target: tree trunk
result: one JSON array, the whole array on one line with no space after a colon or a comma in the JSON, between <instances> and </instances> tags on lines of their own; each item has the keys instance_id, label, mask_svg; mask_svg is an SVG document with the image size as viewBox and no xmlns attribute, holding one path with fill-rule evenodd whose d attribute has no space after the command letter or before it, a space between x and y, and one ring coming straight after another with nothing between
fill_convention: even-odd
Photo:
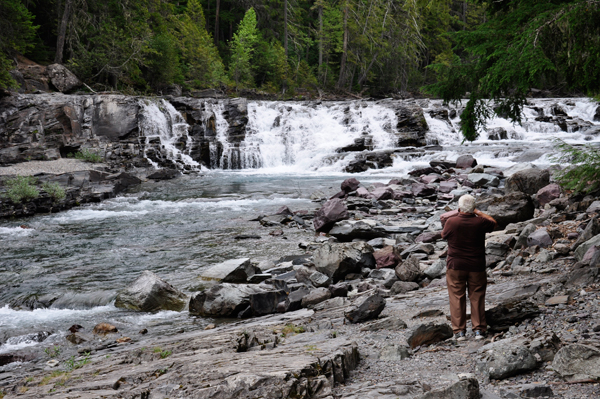
<instances>
[{"instance_id":1,"label":"tree trunk","mask_svg":"<svg viewBox=\"0 0 600 399\"><path fill-rule=\"evenodd\" d=\"M286 57L287 57L288 53L288 0L284 0L284 49Z\"/></svg>"},{"instance_id":2,"label":"tree trunk","mask_svg":"<svg viewBox=\"0 0 600 399\"><path fill-rule=\"evenodd\" d=\"M348 26L347 22L348 14L348 6L346 2L344 9L343 28L344 28L343 45L342 57L341 59L339 77L337 85L338 89L343 87L346 65L347 54L348 36Z\"/></svg>"},{"instance_id":3,"label":"tree trunk","mask_svg":"<svg viewBox=\"0 0 600 399\"><path fill-rule=\"evenodd\" d=\"M216 0L216 10L215 25L215 29L214 42L216 47L218 44L219 38L218 40L219 34L219 18L220 4L220 0Z\"/></svg>"},{"instance_id":4,"label":"tree trunk","mask_svg":"<svg viewBox=\"0 0 600 399\"><path fill-rule=\"evenodd\" d=\"M323 58L323 7L321 6L318 8L319 12L318 16L319 20L319 57L318 62L319 70L321 69Z\"/></svg>"},{"instance_id":5,"label":"tree trunk","mask_svg":"<svg viewBox=\"0 0 600 399\"><path fill-rule=\"evenodd\" d=\"M54 62L61 64L63 61L63 56L66 33L67 26L71 10L72 0L65 0L64 10L60 22L58 33L56 50Z\"/></svg>"}]
</instances>

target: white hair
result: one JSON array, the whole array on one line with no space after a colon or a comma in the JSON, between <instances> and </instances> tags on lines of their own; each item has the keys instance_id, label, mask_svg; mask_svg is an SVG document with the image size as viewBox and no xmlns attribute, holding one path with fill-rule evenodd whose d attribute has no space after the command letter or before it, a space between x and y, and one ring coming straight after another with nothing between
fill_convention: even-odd
<instances>
[{"instance_id":1,"label":"white hair","mask_svg":"<svg viewBox=\"0 0 600 399\"><path fill-rule=\"evenodd\" d=\"M475 209L475 198L469 194L461 196L458 202L458 207L461 212L466 213L472 213Z\"/></svg>"}]
</instances>

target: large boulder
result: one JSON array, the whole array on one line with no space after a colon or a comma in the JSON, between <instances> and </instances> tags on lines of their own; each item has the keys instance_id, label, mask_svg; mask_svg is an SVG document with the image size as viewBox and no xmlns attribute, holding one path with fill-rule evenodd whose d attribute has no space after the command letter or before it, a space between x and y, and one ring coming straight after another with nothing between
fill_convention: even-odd
<instances>
[{"instance_id":1,"label":"large boulder","mask_svg":"<svg viewBox=\"0 0 600 399\"><path fill-rule=\"evenodd\" d=\"M204 280L229 283L243 283L247 282L248 278L255 274L256 271L249 258L241 258L237 259L231 259L216 265L200 273L200 277Z\"/></svg>"},{"instance_id":2,"label":"large boulder","mask_svg":"<svg viewBox=\"0 0 600 399\"><path fill-rule=\"evenodd\" d=\"M415 398L417 399L478 399L482 398L479 387L479 384L476 378L468 378L459 381L445 388L433 390Z\"/></svg>"},{"instance_id":3,"label":"large boulder","mask_svg":"<svg viewBox=\"0 0 600 399\"><path fill-rule=\"evenodd\" d=\"M477 187L487 186L496 187L499 185L499 178L493 175L485 173L472 173L468 175L468 180L472 183Z\"/></svg>"},{"instance_id":4,"label":"large boulder","mask_svg":"<svg viewBox=\"0 0 600 399\"><path fill-rule=\"evenodd\" d=\"M301 303L302 307L308 307L322 302L331 298L331 292L327 288L322 287L316 288L312 290L306 295L302 297Z\"/></svg>"},{"instance_id":5,"label":"large boulder","mask_svg":"<svg viewBox=\"0 0 600 399\"><path fill-rule=\"evenodd\" d=\"M462 155L457 158L456 165L455 167L458 168L462 169L469 168L473 167L477 165L477 161L476 160L473 156L469 155Z\"/></svg>"},{"instance_id":6,"label":"large boulder","mask_svg":"<svg viewBox=\"0 0 600 399\"><path fill-rule=\"evenodd\" d=\"M187 296L167 282L161 279L156 275L150 271L146 270L128 287L120 291L117 295L115 302L115 306L119 308L123 308L137 311L152 312L163 310L182 311L187 302Z\"/></svg>"},{"instance_id":7,"label":"large boulder","mask_svg":"<svg viewBox=\"0 0 600 399\"><path fill-rule=\"evenodd\" d=\"M542 228L535 231L528 236L527 241L527 246L531 247L532 246L536 245L544 248L548 247L552 245L553 241L551 237L545 228Z\"/></svg>"},{"instance_id":8,"label":"large boulder","mask_svg":"<svg viewBox=\"0 0 600 399\"><path fill-rule=\"evenodd\" d=\"M369 223L372 221L366 220L353 221L351 220L347 220L345 221L338 222L330 229L329 234L337 238L338 240L343 242L350 241L356 238L363 239L371 239L388 236L388 233L381 229L377 229L375 223Z\"/></svg>"},{"instance_id":9,"label":"large boulder","mask_svg":"<svg viewBox=\"0 0 600 399\"><path fill-rule=\"evenodd\" d=\"M553 370L569 381L580 380L586 380L591 379L596 380L600 379L600 349L591 346L580 344L572 344L561 348L555 355L552 365Z\"/></svg>"},{"instance_id":10,"label":"large boulder","mask_svg":"<svg viewBox=\"0 0 600 399\"><path fill-rule=\"evenodd\" d=\"M584 230L580 235L572 246L571 250L574 250L582 244L600 233L600 223L597 216L593 216L586 226Z\"/></svg>"},{"instance_id":11,"label":"large boulder","mask_svg":"<svg viewBox=\"0 0 600 399\"><path fill-rule=\"evenodd\" d=\"M525 346L518 343L508 342L495 345L489 348L483 347L480 350L485 352L483 359L478 365L479 370L484 374L488 374L491 379L503 379L525 372L535 369L538 365L536 358L532 352Z\"/></svg>"},{"instance_id":12,"label":"large boulder","mask_svg":"<svg viewBox=\"0 0 600 399\"><path fill-rule=\"evenodd\" d=\"M421 278L423 274L420 268L419 258L411 254L406 260L397 266L396 265L395 271L396 275L400 281L409 282L415 282Z\"/></svg>"},{"instance_id":13,"label":"large boulder","mask_svg":"<svg viewBox=\"0 0 600 399\"><path fill-rule=\"evenodd\" d=\"M543 169L532 168L528 169L522 170L515 173L506 179L505 186L505 192L522 192L531 195L536 194L541 189L549 184L550 174L549 170Z\"/></svg>"},{"instance_id":14,"label":"large boulder","mask_svg":"<svg viewBox=\"0 0 600 399\"><path fill-rule=\"evenodd\" d=\"M510 223L516 223L533 218L535 208L530 196L522 192L512 192L503 196L494 196L478 201L477 207L494 218L497 222L500 229L502 229Z\"/></svg>"},{"instance_id":15,"label":"large boulder","mask_svg":"<svg viewBox=\"0 0 600 399\"><path fill-rule=\"evenodd\" d=\"M595 246L600 246L600 234L599 234L595 236L594 236L588 240L580 244L574 252L575 257L580 261L584 258L584 256L589 249Z\"/></svg>"},{"instance_id":16,"label":"large boulder","mask_svg":"<svg viewBox=\"0 0 600 399\"><path fill-rule=\"evenodd\" d=\"M353 178L348 178L341 183L341 190L346 193L353 192L351 191L356 191L359 187L360 183L357 179Z\"/></svg>"},{"instance_id":17,"label":"large boulder","mask_svg":"<svg viewBox=\"0 0 600 399\"><path fill-rule=\"evenodd\" d=\"M332 278L335 283L341 280L349 273L359 273L363 267L374 269L376 264L373 254L373 248L369 245L363 242L354 242L352 243L326 243L316 250L313 255L315 267L320 272Z\"/></svg>"},{"instance_id":18,"label":"large boulder","mask_svg":"<svg viewBox=\"0 0 600 399\"><path fill-rule=\"evenodd\" d=\"M453 337L453 331L450 325L443 323L432 323L423 324L417 325L411 328L407 334L407 341L410 347L413 348L423 345L427 345L442 341L449 338Z\"/></svg>"},{"instance_id":19,"label":"large boulder","mask_svg":"<svg viewBox=\"0 0 600 399\"><path fill-rule=\"evenodd\" d=\"M389 245L383 248L374 252L373 255L375 259L377 269L384 268L393 268L401 261L401 257L398 249L394 246Z\"/></svg>"},{"instance_id":20,"label":"large boulder","mask_svg":"<svg viewBox=\"0 0 600 399\"><path fill-rule=\"evenodd\" d=\"M191 315L198 315L206 317L236 317L241 313L259 315L274 313L277 308L277 304L286 300L287 296L284 291L266 288L260 285L242 284L220 283L195 296L190 299L189 310Z\"/></svg>"},{"instance_id":21,"label":"large boulder","mask_svg":"<svg viewBox=\"0 0 600 399\"><path fill-rule=\"evenodd\" d=\"M560 197L562 191L560 186L556 183L552 183L539 189L536 195L536 197L541 206L543 206L555 199Z\"/></svg>"},{"instance_id":22,"label":"large boulder","mask_svg":"<svg viewBox=\"0 0 600 399\"><path fill-rule=\"evenodd\" d=\"M386 300L380 294L376 293L361 300L351 309L345 313L345 318L352 323L358 323L374 319L376 319L386 306Z\"/></svg>"},{"instance_id":23,"label":"large boulder","mask_svg":"<svg viewBox=\"0 0 600 399\"><path fill-rule=\"evenodd\" d=\"M314 226L316 231L328 231L332 227L335 222L349 218L348 217L348 210L344 201L338 198L333 198L326 202L317 212L313 221Z\"/></svg>"},{"instance_id":24,"label":"large boulder","mask_svg":"<svg viewBox=\"0 0 600 399\"><path fill-rule=\"evenodd\" d=\"M70 91L82 85L82 82L69 70L64 66L60 64L51 64L46 67L46 73L52 84L58 91L65 93Z\"/></svg>"}]
</instances>

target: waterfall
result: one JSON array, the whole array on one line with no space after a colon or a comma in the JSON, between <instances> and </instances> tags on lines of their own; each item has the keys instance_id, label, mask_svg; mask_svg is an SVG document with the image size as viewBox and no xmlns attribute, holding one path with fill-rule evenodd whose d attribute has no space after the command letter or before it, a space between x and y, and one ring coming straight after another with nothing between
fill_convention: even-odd
<instances>
[{"instance_id":1,"label":"waterfall","mask_svg":"<svg viewBox=\"0 0 600 399\"><path fill-rule=\"evenodd\" d=\"M162 99L156 102L145 99L140 101L140 136L145 138L144 154L147 160L155 167L169 166L181 169L192 170L199 168L200 164L191 158L189 154L193 144L192 140L188 133L189 126L182 116L169 102Z\"/></svg>"},{"instance_id":2,"label":"waterfall","mask_svg":"<svg viewBox=\"0 0 600 399\"><path fill-rule=\"evenodd\" d=\"M376 104L361 102L343 102L326 104L308 103L268 102L252 102L248 106L249 121L247 126L245 139L240 145L241 168L283 168L299 170L315 170L334 161L330 158L341 148L351 145L358 139L364 139L365 146L372 150L392 148L395 142L393 127L397 125L397 118L393 110Z\"/></svg>"}]
</instances>

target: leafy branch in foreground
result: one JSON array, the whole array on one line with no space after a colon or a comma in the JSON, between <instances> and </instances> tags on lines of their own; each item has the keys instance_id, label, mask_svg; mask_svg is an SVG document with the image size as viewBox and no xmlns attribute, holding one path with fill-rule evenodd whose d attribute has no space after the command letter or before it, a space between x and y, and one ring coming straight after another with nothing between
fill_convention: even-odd
<instances>
[{"instance_id":1,"label":"leafy branch in foreground","mask_svg":"<svg viewBox=\"0 0 600 399\"><path fill-rule=\"evenodd\" d=\"M556 148L561 152L557 155L552 157L552 161L560 163L569 163L571 165L560 171L555 173L554 177L561 185L565 189L572 190L576 193L590 193L600 189L600 148L594 146L589 144L582 146L575 146L567 143L561 140L556 140Z\"/></svg>"}]
</instances>

